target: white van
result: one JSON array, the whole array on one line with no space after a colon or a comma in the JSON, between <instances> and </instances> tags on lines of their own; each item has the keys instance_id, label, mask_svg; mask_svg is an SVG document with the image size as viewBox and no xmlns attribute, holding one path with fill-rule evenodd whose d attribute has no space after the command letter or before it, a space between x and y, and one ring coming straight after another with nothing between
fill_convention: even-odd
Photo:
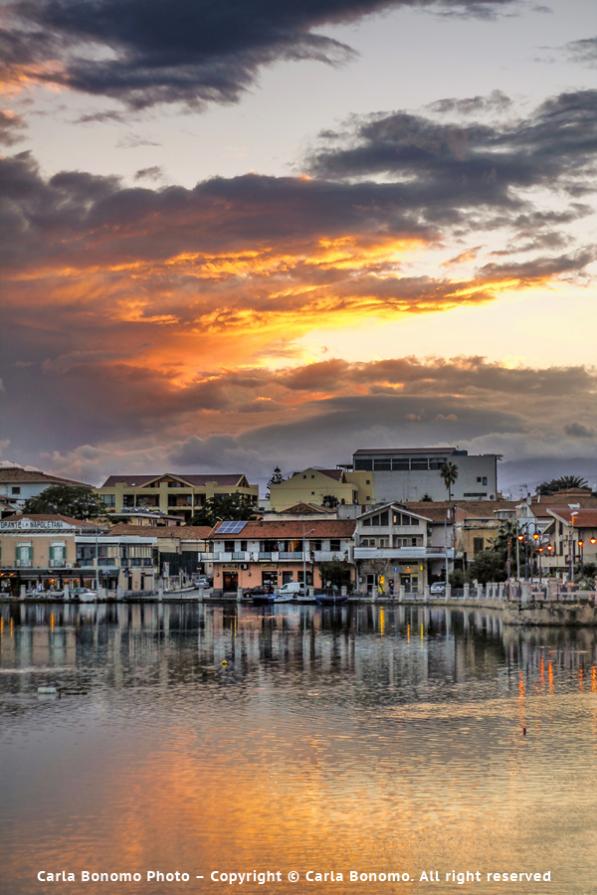
<instances>
[{"instance_id":1,"label":"white van","mask_svg":"<svg viewBox=\"0 0 597 895\"><path fill-rule=\"evenodd\" d=\"M288 582L276 589L276 592L281 595L295 596L299 596L304 593L304 589L302 583L294 581Z\"/></svg>"}]
</instances>

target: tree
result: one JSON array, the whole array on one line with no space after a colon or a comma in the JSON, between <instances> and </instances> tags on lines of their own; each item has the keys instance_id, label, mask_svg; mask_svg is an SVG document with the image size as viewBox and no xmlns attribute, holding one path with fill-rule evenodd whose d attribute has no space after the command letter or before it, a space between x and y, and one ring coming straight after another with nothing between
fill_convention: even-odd
<instances>
[{"instance_id":1,"label":"tree","mask_svg":"<svg viewBox=\"0 0 597 895\"><path fill-rule=\"evenodd\" d=\"M578 489L590 490L587 480L580 476L576 475L564 475L557 478L541 483L537 489L537 493L541 495L549 495L563 490Z\"/></svg>"},{"instance_id":2,"label":"tree","mask_svg":"<svg viewBox=\"0 0 597 895\"><path fill-rule=\"evenodd\" d=\"M452 501L452 488L458 477L458 470L457 465L450 461L446 461L440 468L440 475L448 492L448 499L451 504Z\"/></svg>"},{"instance_id":3,"label":"tree","mask_svg":"<svg viewBox=\"0 0 597 895\"><path fill-rule=\"evenodd\" d=\"M479 552L470 564L468 572L471 579L475 579L484 584L488 582L497 582L506 580L506 570L503 556L494 550L487 550Z\"/></svg>"},{"instance_id":4,"label":"tree","mask_svg":"<svg viewBox=\"0 0 597 895\"><path fill-rule=\"evenodd\" d=\"M337 507L339 503L339 501L337 497L333 495L324 495L322 502L322 506L328 508L333 509Z\"/></svg>"},{"instance_id":5,"label":"tree","mask_svg":"<svg viewBox=\"0 0 597 895\"><path fill-rule=\"evenodd\" d=\"M104 516L106 512L106 507L102 499L90 487L73 485L51 485L40 494L27 500L23 509L24 514L61 514L82 520Z\"/></svg>"},{"instance_id":6,"label":"tree","mask_svg":"<svg viewBox=\"0 0 597 895\"><path fill-rule=\"evenodd\" d=\"M351 566L348 561L339 559L326 562L319 563L318 567L324 588L327 586L327 582L330 582L332 588L340 588L345 585L350 591L352 589L351 572Z\"/></svg>"},{"instance_id":7,"label":"tree","mask_svg":"<svg viewBox=\"0 0 597 895\"><path fill-rule=\"evenodd\" d=\"M221 494L207 500L203 506L197 510L191 521L192 525L213 525L219 520L248 520L253 514L255 509L251 499L247 495L237 494Z\"/></svg>"}]
</instances>

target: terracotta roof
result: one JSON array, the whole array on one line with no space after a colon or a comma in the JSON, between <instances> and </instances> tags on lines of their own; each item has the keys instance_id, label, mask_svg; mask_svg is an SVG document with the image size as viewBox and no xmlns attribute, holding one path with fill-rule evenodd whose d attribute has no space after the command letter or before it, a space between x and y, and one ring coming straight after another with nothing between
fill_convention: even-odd
<instances>
[{"instance_id":1,"label":"terracotta roof","mask_svg":"<svg viewBox=\"0 0 597 895\"><path fill-rule=\"evenodd\" d=\"M550 507L550 513L556 515L568 524L572 523L573 528L597 528L597 509L593 508L588 508L575 510L568 507Z\"/></svg>"},{"instance_id":2,"label":"terracotta roof","mask_svg":"<svg viewBox=\"0 0 597 895\"><path fill-rule=\"evenodd\" d=\"M355 520L321 519L313 519L306 522L295 520L272 520L248 521L241 532L232 534L226 533L219 533L221 522L211 532L210 539L237 540L250 540L300 538L304 536L312 539L333 538L351 538L355 529Z\"/></svg>"},{"instance_id":3,"label":"terracotta roof","mask_svg":"<svg viewBox=\"0 0 597 895\"><path fill-rule=\"evenodd\" d=\"M180 480L193 486L202 486L209 482L216 482L221 485L236 485L245 475L241 473L233 474L186 474L162 473L161 474L145 475L138 474L116 475L109 476L101 487L111 487L122 482L132 487L141 487L152 481L168 477Z\"/></svg>"},{"instance_id":4,"label":"terracotta roof","mask_svg":"<svg viewBox=\"0 0 597 895\"><path fill-rule=\"evenodd\" d=\"M92 522L85 520L80 520L61 514L42 514L20 513L16 513L4 518L3 522L18 522L26 519L35 522L60 521L78 528L90 527L95 529L102 526L102 523Z\"/></svg>"},{"instance_id":5,"label":"terracotta roof","mask_svg":"<svg viewBox=\"0 0 597 895\"><path fill-rule=\"evenodd\" d=\"M90 487L90 486L78 481L66 479L39 471L31 470L18 467L4 467L0 466L0 484L39 483L72 485Z\"/></svg>"},{"instance_id":6,"label":"terracotta roof","mask_svg":"<svg viewBox=\"0 0 597 895\"><path fill-rule=\"evenodd\" d=\"M303 502L300 502L292 506L277 512L281 515L287 514L302 515L327 515L336 513L334 509Z\"/></svg>"},{"instance_id":7,"label":"terracotta roof","mask_svg":"<svg viewBox=\"0 0 597 895\"><path fill-rule=\"evenodd\" d=\"M167 539L184 540L204 540L208 537L212 530L212 526L144 526L132 525L124 523L118 523L111 528L110 533L116 535L135 535Z\"/></svg>"},{"instance_id":8,"label":"terracotta roof","mask_svg":"<svg viewBox=\"0 0 597 895\"><path fill-rule=\"evenodd\" d=\"M495 518L495 512L502 510L510 510L514 512L518 502L502 499L490 501L477 500L473 501L455 500L452 503L456 511L456 518ZM444 521L445 515L450 503L446 501L420 501L404 503L404 506L421 515L430 517L433 521Z\"/></svg>"}]
</instances>

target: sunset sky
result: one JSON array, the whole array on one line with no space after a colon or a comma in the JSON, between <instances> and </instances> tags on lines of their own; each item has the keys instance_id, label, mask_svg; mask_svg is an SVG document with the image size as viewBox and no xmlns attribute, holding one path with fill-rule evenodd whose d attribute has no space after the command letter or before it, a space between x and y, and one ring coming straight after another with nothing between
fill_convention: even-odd
<instances>
[{"instance_id":1,"label":"sunset sky","mask_svg":"<svg viewBox=\"0 0 597 895\"><path fill-rule=\"evenodd\" d=\"M246 472L252 480L266 480L276 463L287 473L303 465L348 462L355 448L449 444L503 455L501 483L511 493L559 472L580 472L597 482L596 327L597 7L594 0L333 0L213 2L201 0L0 0L0 458L97 483L108 473L179 471Z\"/></svg>"}]
</instances>

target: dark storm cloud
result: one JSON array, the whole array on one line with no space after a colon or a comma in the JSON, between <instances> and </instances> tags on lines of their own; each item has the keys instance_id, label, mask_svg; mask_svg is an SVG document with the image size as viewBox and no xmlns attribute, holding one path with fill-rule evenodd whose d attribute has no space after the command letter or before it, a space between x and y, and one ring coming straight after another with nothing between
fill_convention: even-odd
<instances>
[{"instance_id":1,"label":"dark storm cloud","mask_svg":"<svg viewBox=\"0 0 597 895\"><path fill-rule=\"evenodd\" d=\"M156 165L157 166L151 166L137 170L135 174L135 180L143 180L143 179L156 181L161 179L163 175L163 171L161 167Z\"/></svg>"},{"instance_id":2,"label":"dark storm cloud","mask_svg":"<svg viewBox=\"0 0 597 895\"><path fill-rule=\"evenodd\" d=\"M14 113L0 109L0 145L10 146L17 142L23 138L22 130L26 127L22 118Z\"/></svg>"},{"instance_id":3,"label":"dark storm cloud","mask_svg":"<svg viewBox=\"0 0 597 895\"><path fill-rule=\"evenodd\" d=\"M94 0L16 0L8 6L9 21L0 32L0 53L6 73L35 65L37 79L117 99L136 109L162 102L182 102L195 105L210 102L234 102L254 82L261 67L280 59L311 59L335 65L351 55L350 48L320 32L329 25L348 23L375 12L404 8L419 8L448 15L487 17L516 7L516 0L306 0L296 3L281 3L276 0L247 0L241 4L203 0Z\"/></svg>"},{"instance_id":4,"label":"dark storm cloud","mask_svg":"<svg viewBox=\"0 0 597 895\"><path fill-rule=\"evenodd\" d=\"M116 262L125 260L166 258L183 251L209 251L241 249L251 245L313 238L321 234L382 233L393 235L427 235L429 230L418 223L400 185L348 184L248 175L227 180L218 178L199 183L195 188L171 187L159 189L121 187L117 178L96 176L82 172L62 172L45 181L35 161L28 152L0 159L0 265L17 268L21 265Z\"/></svg>"},{"instance_id":5,"label":"dark storm cloud","mask_svg":"<svg viewBox=\"0 0 597 895\"><path fill-rule=\"evenodd\" d=\"M444 98L431 103L428 107L432 112L443 114L456 113L462 115L469 115L487 112L503 112L509 110L513 104L511 99L503 92L497 89L487 96L477 96L465 98Z\"/></svg>"},{"instance_id":6,"label":"dark storm cloud","mask_svg":"<svg viewBox=\"0 0 597 895\"><path fill-rule=\"evenodd\" d=\"M595 430L577 422L574 422L564 427L565 434L575 438L593 438L595 435Z\"/></svg>"},{"instance_id":7,"label":"dark storm cloud","mask_svg":"<svg viewBox=\"0 0 597 895\"><path fill-rule=\"evenodd\" d=\"M577 61L594 66L597 62L597 36L589 38L581 39L570 42L566 45L566 49L570 57Z\"/></svg>"},{"instance_id":8,"label":"dark storm cloud","mask_svg":"<svg viewBox=\"0 0 597 895\"><path fill-rule=\"evenodd\" d=\"M405 192L417 192L422 205L436 210L475 205L514 207L521 199L522 191L534 187L558 188L565 195L577 198L594 190L597 144L597 90L584 90L561 94L544 102L524 119L491 124L476 122L453 124L401 111L357 119L351 135L332 142L323 137L320 148L310 156L310 169L318 176L333 178L367 178L380 175L404 183Z\"/></svg>"}]
</instances>

